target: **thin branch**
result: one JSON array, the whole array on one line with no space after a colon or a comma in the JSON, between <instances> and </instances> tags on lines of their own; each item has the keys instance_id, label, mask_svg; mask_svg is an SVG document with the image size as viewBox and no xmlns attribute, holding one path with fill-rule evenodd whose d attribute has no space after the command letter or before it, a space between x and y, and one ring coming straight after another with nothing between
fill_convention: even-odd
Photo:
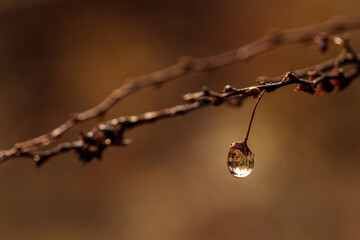
<instances>
[{"instance_id":1,"label":"thin branch","mask_svg":"<svg viewBox=\"0 0 360 240\"><path fill-rule=\"evenodd\" d=\"M251 127L255 113L256 109L258 105L258 104L263 96L265 92L265 90L263 90L257 100L254 106L251 117L248 128L246 135L244 139L245 144L246 143L248 139L251 128Z\"/></svg>"},{"instance_id":2,"label":"thin branch","mask_svg":"<svg viewBox=\"0 0 360 240\"><path fill-rule=\"evenodd\" d=\"M80 139L70 143L62 143L50 150L21 152L19 156L32 157L39 166L51 157L60 153L73 149L75 150L82 161L88 162L94 158L100 159L103 151L110 145L126 145L131 142L124 137L124 133L136 127L162 119L175 117L200 108L205 106L222 104L234 96L238 98L242 99L252 96L257 96L261 90L268 92L272 92L279 88L292 84L299 84L308 87L299 90L310 93L315 93L318 86L329 80L345 81L343 87L347 86L353 79L359 75L359 68L357 68L358 61L356 56L352 58L350 54L339 64L342 65L353 63L357 67L351 68L346 74L340 73L335 75L331 73L324 73L336 65L338 57L318 65L295 71L303 75L298 76L290 71L277 82L260 82L260 85L239 89L226 86L223 93L219 93L205 89L196 93L190 93L184 96L184 100L188 102L187 104L179 105L161 110L157 111L148 112L138 115L128 116L124 116L110 120L94 128L87 133L81 134ZM310 80L306 80L302 78L307 70L313 70L307 73ZM316 71L318 77L313 78ZM271 79L279 79L279 76ZM336 90L332 87L331 91Z\"/></svg>"},{"instance_id":3,"label":"thin branch","mask_svg":"<svg viewBox=\"0 0 360 240\"><path fill-rule=\"evenodd\" d=\"M314 92L308 92L311 93L315 93L315 88L322 82L330 79L343 78L350 83L359 73L358 67L352 68L343 77L341 72L330 74L325 74L323 73L333 68L337 63L338 57L319 64L290 72L285 75L281 75L274 77L264 77L266 76L259 77L257 81L260 85L237 89L229 85L225 86L223 93L219 93L205 89L201 91L184 95L184 100L188 102L193 102L204 97L210 97L215 105L220 104L227 99L234 96L241 98L249 96L257 96L261 90L265 90L269 92L275 91L277 89L294 83L306 86L314 90ZM340 64L342 67L346 64L353 63L358 64L358 58L360 58L360 52L355 59L351 54L347 54L346 56ZM307 76L311 79L310 81L301 79Z\"/></svg>"},{"instance_id":4,"label":"thin branch","mask_svg":"<svg viewBox=\"0 0 360 240\"><path fill-rule=\"evenodd\" d=\"M158 85L193 72L200 72L209 71L221 68L237 62L244 61L280 45L312 40L319 32L324 32L331 33L353 29L360 28L360 14L353 16L334 17L324 22L305 27L283 30L273 30L269 32L263 37L253 42L236 49L205 58L199 58L183 57L175 64L159 71L139 77L131 78L127 79L121 87L115 90L99 104L83 112L71 114L68 120L53 130L41 136L22 142L15 144L13 148L5 154L9 157L14 155L18 152L28 151L35 147L48 145L50 142L59 137L80 122L88 120L103 114L118 102L130 94L135 92L140 89L153 85Z\"/></svg>"},{"instance_id":5,"label":"thin branch","mask_svg":"<svg viewBox=\"0 0 360 240\"><path fill-rule=\"evenodd\" d=\"M329 33L360 28L360 15L347 17L336 17L311 26L293 29L272 31L260 39L236 49L206 58L199 58L183 57L175 64L162 70L139 77L127 79L124 85L114 91L99 104L92 108L80 113L71 114L69 119L58 127L48 133L24 142L17 143L10 149L0 153L0 162L14 156L29 156L39 161L62 152L72 149L76 149L82 159L88 160L94 157L99 157L103 149L109 144L115 144L110 137L108 142L100 143L94 142L93 136L88 136L91 132L85 135L79 140L72 143L63 143L51 150L41 151L32 151L37 148L47 145L77 124L103 114L119 101L138 90L153 85L158 85L193 72L201 72L215 70L237 62L247 60L259 54L281 45L311 40L320 32L325 31ZM261 90L271 92L280 87L295 83L300 84L298 91L315 92L317 87L328 81L332 79L337 79L342 87L358 74L360 67L354 68L345 75L338 73L334 75L318 74L329 69L348 63L355 63L359 66L359 56L353 51L347 48L349 44L342 44L347 53L335 60L330 60L319 65L296 71L295 74L289 73L282 81L268 82L268 78L259 79L260 85L241 89L237 89L227 86L222 94L206 90L197 93L187 94L184 98L190 104L180 105L160 111L145 113L143 117L137 116L128 117L127 122L135 118L139 120L130 124L119 121L121 125L121 138L115 139L116 144L127 144L122 137L123 131L138 125L166 117L170 117L202 107L211 103L217 105L232 97L241 98L258 95ZM301 79L310 70L316 70L316 74L309 76L310 80ZM85 144L89 144L90 156L85 150ZM144 116L151 114L155 116L150 118ZM100 150L95 149L97 143ZM105 131L99 129L96 133ZM277 77L270 80L280 79Z\"/></svg>"}]
</instances>

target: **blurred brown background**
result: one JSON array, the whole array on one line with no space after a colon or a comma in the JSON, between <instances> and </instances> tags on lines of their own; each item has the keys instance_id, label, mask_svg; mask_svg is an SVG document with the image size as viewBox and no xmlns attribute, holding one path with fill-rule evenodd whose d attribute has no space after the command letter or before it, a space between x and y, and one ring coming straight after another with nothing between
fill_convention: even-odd
<instances>
[{"instance_id":1,"label":"blurred brown background","mask_svg":"<svg viewBox=\"0 0 360 240\"><path fill-rule=\"evenodd\" d=\"M254 100L248 100L241 109L226 107L209 107L179 118L169 119L136 129L127 135L135 141L128 147L112 147L105 152L103 160L85 165L75 159L72 152L57 156L38 170L31 160L22 158L13 159L0 166L0 239L7 239L221 239L360 239L360 153L359 126L360 78L343 92L320 97L293 92L293 86L284 88L265 96L258 109L249 141L250 148L256 154L254 171L247 179L237 180L228 173L226 161L229 144L244 137ZM81 111L95 105L128 77L137 76L163 68L175 62L180 55L203 57L231 49L259 38L270 27L289 28L312 24L327 19L333 15L345 15L357 13L360 8L360 1L277 1L256 0L252 1L89 1L1 0L0 5L0 148L7 149L14 143L37 136L57 126L65 120L69 113ZM253 85L258 75L275 76L290 70L314 64L336 55L338 48L334 47L326 54L320 55L312 45L303 43L279 48L244 63L236 64L210 74L199 74L175 80L159 88L144 89L122 101L102 118L82 125L64 136L63 140L73 139L80 130L87 130L99 122L118 116L134 114L182 103L181 95L187 92L197 91L204 85L219 91L227 84L239 87ZM351 37L355 50L360 50L360 34L354 30Z\"/></svg>"}]
</instances>

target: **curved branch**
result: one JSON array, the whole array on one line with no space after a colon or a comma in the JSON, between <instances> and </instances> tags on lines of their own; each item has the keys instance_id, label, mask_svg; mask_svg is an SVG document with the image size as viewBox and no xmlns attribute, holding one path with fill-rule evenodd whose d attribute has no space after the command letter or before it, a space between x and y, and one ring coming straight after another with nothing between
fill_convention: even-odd
<instances>
[{"instance_id":1,"label":"curved branch","mask_svg":"<svg viewBox=\"0 0 360 240\"><path fill-rule=\"evenodd\" d=\"M36 138L13 145L16 151L23 151L39 145L47 145L50 140L57 138L67 131L79 122L82 122L91 119L104 113L118 102L130 94L140 89L153 85L158 85L173 79L183 76L192 72L200 72L218 69L237 62L247 60L259 54L281 45L311 40L320 32L334 33L335 32L348 30L360 27L360 15L352 16L334 17L324 22L306 27L297 28L286 30L274 30L270 32L263 37L253 42L236 49L212 56L204 58L199 58L183 57L175 64L159 71L139 77L126 79L124 84L119 88L115 90L99 104L83 112L71 114L69 119L54 130Z\"/></svg>"},{"instance_id":2,"label":"curved branch","mask_svg":"<svg viewBox=\"0 0 360 240\"><path fill-rule=\"evenodd\" d=\"M103 151L110 145L126 145L131 142L124 137L124 133L136 127L166 118L169 118L184 114L191 111L199 109L205 106L213 105L217 106L235 97L241 100L251 96L257 96L263 90L267 92L272 92L279 88L294 84L298 84L303 87L297 90L312 93L322 94L324 92L331 92L335 90L340 90L351 83L352 80L359 75L358 58L360 54L356 55L349 54L339 64L338 57L325 62L311 67L295 71L299 75L289 72L283 77L274 77L272 80L283 78L275 82L269 82L259 81L260 85L237 89L227 86L225 87L223 92L219 93L205 89L199 92L186 94L183 99L189 103L172 107L157 111L148 112L138 115L128 116L124 116L110 120L97 126L85 134L83 132L79 139L71 143L62 143L53 149L42 151L32 151L22 152L17 155L21 156L32 157L39 166L51 157L60 153L73 149L77 152L80 160L88 162L94 158L100 159ZM325 73L325 71L337 66L342 66L351 63L356 65L345 73L338 71L335 73ZM331 88L324 88L324 83L333 84ZM302 79L308 74L309 80ZM317 91L320 85L322 91Z\"/></svg>"},{"instance_id":3,"label":"curved branch","mask_svg":"<svg viewBox=\"0 0 360 240\"><path fill-rule=\"evenodd\" d=\"M259 54L281 45L311 40L320 32L325 31L329 33L352 29L360 27L360 15L355 16L343 17L334 17L324 22L306 27L284 30L273 30L258 40L233 50L205 58L199 58L183 57L175 64L162 70L139 77L127 79L124 85L114 91L100 103L94 107L80 113L71 114L69 119L58 127L51 131L45 134L27 141L18 143L8 150L0 152L0 162L14 156L29 156L37 158L42 154L50 156L73 148L80 149L79 142L66 144L62 145L51 152L37 151L31 151L32 149L41 147L47 145L77 124L103 114L118 102L130 94L135 92L140 89L153 85L158 85L193 72L199 72L215 70L237 62L247 60ZM349 78L349 76L318 76L317 80L311 82L300 79L301 77L305 76L307 71L319 69L322 71L341 65L347 62L354 62L354 54L356 56L355 52L350 53L345 44L344 47L347 52L341 59L333 60L324 63L314 67L295 71L295 75L287 75L286 80L270 83L264 78L259 81L261 85L242 89L236 89L228 86L222 94L206 91L187 95L183 98L189 102L196 102L200 105L195 108L190 107L193 103L189 105L180 105L185 107L185 111L181 110L180 112L190 111L204 105L208 104L210 100L214 104L219 104L233 96L243 97L256 95L263 89L269 92L286 85L294 83L302 84L298 90L312 92L318 86L332 78ZM358 70L353 70L355 77L358 73ZM200 98L208 98L207 102ZM160 114L159 116L171 116L169 115Z\"/></svg>"}]
</instances>

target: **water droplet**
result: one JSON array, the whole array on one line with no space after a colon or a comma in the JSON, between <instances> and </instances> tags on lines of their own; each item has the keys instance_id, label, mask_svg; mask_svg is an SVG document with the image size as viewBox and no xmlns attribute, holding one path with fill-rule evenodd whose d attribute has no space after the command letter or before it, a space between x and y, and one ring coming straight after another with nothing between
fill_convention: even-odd
<instances>
[{"instance_id":1,"label":"water droplet","mask_svg":"<svg viewBox=\"0 0 360 240\"><path fill-rule=\"evenodd\" d=\"M233 142L229 150L228 158L227 162L229 171L234 177L239 178L244 178L248 176L252 171L254 167L254 155L247 146L245 141L241 142Z\"/></svg>"}]
</instances>

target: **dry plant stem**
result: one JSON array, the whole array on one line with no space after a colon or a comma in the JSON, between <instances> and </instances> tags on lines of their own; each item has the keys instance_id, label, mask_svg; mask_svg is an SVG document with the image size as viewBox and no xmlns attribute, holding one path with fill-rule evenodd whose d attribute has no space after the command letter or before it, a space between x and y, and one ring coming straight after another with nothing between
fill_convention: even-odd
<instances>
[{"instance_id":1,"label":"dry plant stem","mask_svg":"<svg viewBox=\"0 0 360 240\"><path fill-rule=\"evenodd\" d=\"M238 89L232 87L228 85L224 89L224 93L218 93L213 91L205 90L193 93L189 93L184 96L184 100L188 102L192 102L205 97L210 97L215 104L220 104L226 99L234 96L238 96L242 98L250 96L255 96L259 94L261 90L265 90L268 92L272 92L279 88L292 84L305 84L314 87L322 81L333 78L335 78L338 76L331 74L323 74L311 81L302 79L307 76L309 72L314 71L321 73L329 70L333 68L337 62L338 58L335 58L316 65L302 69L296 70L292 72L288 72L287 74L274 77L264 77L266 76L259 77L257 81L260 85ZM357 58L354 58L351 54L347 54L345 58L341 61L340 66L351 63L358 65L358 58L360 58L360 54L356 54ZM359 73L359 67L354 67L348 71L345 75L347 78L352 79L356 77Z\"/></svg>"},{"instance_id":2,"label":"dry plant stem","mask_svg":"<svg viewBox=\"0 0 360 240\"><path fill-rule=\"evenodd\" d=\"M333 68L339 65L343 65L351 63L356 64L356 67L352 68L345 74L347 78L354 79L359 73L359 55L354 55L352 50L349 50L350 53L346 54L339 61L339 57L314 66L295 71L295 74L291 72L287 73L285 77L281 76L270 78L261 77L259 80L260 85L240 89L236 89L228 86L225 88L223 93L218 93L213 91L205 90L196 93L186 94L183 99L190 104L179 105L159 111L149 112L137 116L123 117L109 121L106 125L110 133L115 136L112 143L111 144L125 145L128 142L123 137L123 133L134 127L139 126L146 123L150 123L156 120L167 117L172 117L211 104L218 105L230 98L234 96L242 98L258 95L261 90L272 92L279 88L292 84L305 84L314 88L318 84L325 80L338 77L338 76L330 74L323 74L311 81L302 79L307 75L309 71L314 70L318 72L324 72ZM82 150L86 149L85 153L81 152L79 154L86 161L95 157L100 157L100 154L107 144L103 139L95 138L95 133L103 131L99 126L92 130L79 140L69 143L62 143L53 149L42 151L18 151L15 147L0 154L0 162L5 160L14 155L31 157L40 164L53 155L73 149L78 150ZM85 139L92 139L92 144L86 143ZM98 146L103 146L101 149Z\"/></svg>"},{"instance_id":3,"label":"dry plant stem","mask_svg":"<svg viewBox=\"0 0 360 240\"><path fill-rule=\"evenodd\" d=\"M211 104L211 99L203 99L190 104L179 105L161 110L151 112L147 112L143 114L130 116L124 116L111 120L96 127L82 136L80 139L70 143L62 143L53 149L42 151L32 151L20 153L20 156L32 157L39 166L51 157L58 154L72 149L77 151L81 160L87 162L95 157L100 158L103 150L109 145L127 145L131 142L123 136L125 132L142 125L154 122L161 119L175 117Z\"/></svg>"},{"instance_id":4,"label":"dry plant stem","mask_svg":"<svg viewBox=\"0 0 360 240\"><path fill-rule=\"evenodd\" d=\"M317 33L322 32L331 33L353 29L360 27L360 14L353 16L344 16L334 17L324 22L305 27L286 30L274 30L270 31L262 38L236 49L212 56L204 58L199 58L183 57L175 64L159 71L139 77L131 78L127 79L124 85L114 91L100 103L94 107L80 113L71 114L68 120L53 130L36 138L23 142L15 144L13 148L6 153L7 156L12 156L19 152L28 151L35 147L47 145L51 141L59 137L78 123L91 119L104 113L119 101L137 90L153 85L159 85L170 80L183 76L192 72L201 72L215 70L237 62L247 60L257 55L280 45L312 40Z\"/></svg>"},{"instance_id":5,"label":"dry plant stem","mask_svg":"<svg viewBox=\"0 0 360 240\"><path fill-rule=\"evenodd\" d=\"M259 103L265 92L265 91L264 89L258 98L254 106L251 117L248 128L244 141L246 143L248 139L251 127L255 113L257 107Z\"/></svg>"},{"instance_id":6,"label":"dry plant stem","mask_svg":"<svg viewBox=\"0 0 360 240\"><path fill-rule=\"evenodd\" d=\"M188 94L184 96L185 100L189 103L172 107L157 111L148 112L138 115L116 118L98 126L87 133L82 135L80 139L70 143L62 143L53 149L42 151L29 151L19 153L19 156L25 156L33 158L39 166L51 157L60 153L73 149L79 154L79 158L86 162L94 158L100 158L103 150L109 145L126 145L130 142L124 137L124 133L136 127L156 121L161 119L174 117L200 108L205 106L214 105L218 105L230 98L234 96L245 98L252 96L257 96L263 90L255 105L245 140L246 141L248 137L249 131L256 107L265 91L272 92L279 88L292 84L306 84L314 88L320 83L329 79L333 79L339 76L331 74L323 74L310 81L301 78L306 76L309 70L315 70L319 72L323 72L332 68L337 64L338 58L334 58L321 64L295 71L298 75L290 72L280 77L271 78L272 80L281 79L276 82L268 82L260 81L260 85L239 89L226 87L224 93L219 93L207 90L206 89L200 92ZM339 63L342 65L352 63L357 66L351 69L345 75L351 80L359 75L358 60L358 54L356 58L350 54Z\"/></svg>"},{"instance_id":7,"label":"dry plant stem","mask_svg":"<svg viewBox=\"0 0 360 240\"><path fill-rule=\"evenodd\" d=\"M339 57L327 61L317 65L295 71L295 74L291 72L284 75L272 78L261 77L258 81L260 85L239 89L226 86L223 93L219 93L205 89L199 92L186 94L183 99L189 103L157 111L149 112L135 116L121 117L100 125L81 137L80 139L70 143L62 143L53 149L42 151L19 151L12 149L5 151L0 156L0 162L5 160L12 156L25 156L33 158L39 165L46 160L55 155L73 149L79 153L80 158L86 162L95 157L100 157L102 152L107 145L125 145L129 143L123 136L124 132L141 125L153 122L158 119L173 117L199 108L208 105L218 105L232 97L244 98L258 95L261 90L272 92L279 88L292 84L304 84L314 88L321 82L339 77L333 74L325 74L324 72L337 66L341 66L352 63L356 65L343 75L351 80L359 74L359 55L354 55L352 50L349 50L350 53L346 54L339 61ZM318 77L310 81L301 79L309 74L307 73L314 70L320 73Z\"/></svg>"},{"instance_id":8,"label":"dry plant stem","mask_svg":"<svg viewBox=\"0 0 360 240\"><path fill-rule=\"evenodd\" d=\"M249 44L233 50L209 57L196 59L189 57L183 57L175 64L169 67L159 71L139 77L127 79L124 85L114 91L98 105L81 113L71 114L69 119L61 125L53 130L45 134L27 141L15 144L13 148L0 153L0 163L12 156L30 156L36 159L40 158L40 155L44 157L49 156L72 149L78 149L83 148L81 141L76 141L72 143L63 143L54 149L45 151L31 151L47 144L59 137L78 123L91 119L104 113L119 101L134 92L142 88L153 85L159 85L170 80L187 74L193 72L200 72L218 69L231 64L249 59L261 53L271 49L279 45L311 40L318 33L324 31L330 33L352 29L360 27L360 15L347 17L334 17L325 22L306 27L287 30L280 30L272 31L262 38ZM295 83L315 86L320 82L331 78L332 76L321 75L321 78L311 82L301 79L308 70L314 70L325 71L332 67L337 67L347 62L356 62L359 67L358 57L351 48L347 49L348 44L344 44L344 48L347 54L335 61L331 60L317 66L297 71L293 74L288 74L284 80L279 82L267 83L268 79L264 78L258 82L261 85L242 89L228 88L225 93L219 93L204 91L199 93L189 94L183 98L189 102L197 102L200 104L195 108L186 108L193 104L179 105L185 108L182 112L189 111L210 103L210 100L214 104L220 104L229 97L234 96L246 97L259 94L260 90L265 90L269 93L280 87ZM354 69L348 73L346 77L350 78L358 74L358 68ZM272 78L273 81L279 78ZM160 114L157 118L162 118Z\"/></svg>"}]
</instances>

